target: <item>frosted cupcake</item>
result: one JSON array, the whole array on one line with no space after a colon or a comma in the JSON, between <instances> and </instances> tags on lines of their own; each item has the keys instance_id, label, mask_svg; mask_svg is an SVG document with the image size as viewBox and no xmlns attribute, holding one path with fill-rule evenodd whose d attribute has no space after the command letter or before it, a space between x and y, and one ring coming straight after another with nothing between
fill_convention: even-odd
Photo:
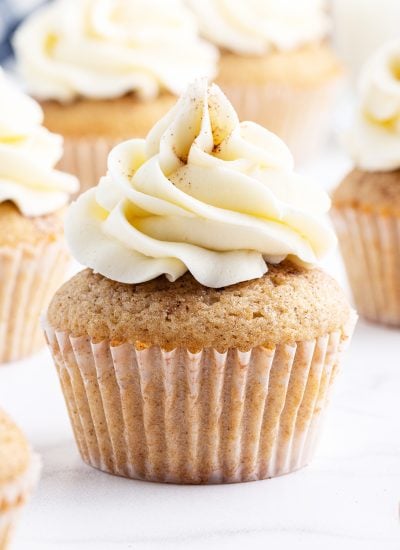
<instances>
[{"instance_id":1,"label":"frosted cupcake","mask_svg":"<svg viewBox=\"0 0 400 550\"><path fill-rule=\"evenodd\" d=\"M144 137L156 121L167 112L190 80L197 76L215 77L217 50L199 39L194 19L178 0L57 0L33 14L19 29L14 42L18 64L30 93L42 102L45 115L45 126L52 131L62 134L65 139L65 153L61 165L62 169L77 174L83 188L94 185L105 171L107 154L116 143L133 136Z\"/></svg>"},{"instance_id":2,"label":"frosted cupcake","mask_svg":"<svg viewBox=\"0 0 400 550\"><path fill-rule=\"evenodd\" d=\"M38 456L34 454L24 436L14 423L10 420L4 412L0 410L0 550L8 549L12 533L21 510L26 503L39 478L40 468L40 461Z\"/></svg>"},{"instance_id":3,"label":"frosted cupcake","mask_svg":"<svg viewBox=\"0 0 400 550\"><path fill-rule=\"evenodd\" d=\"M40 312L47 306L51 296L64 279L69 256L65 248L63 236L63 213L70 194L78 190L78 182L74 177L55 170L54 166L62 155L62 137L50 133L41 125L43 116L38 104L18 91L0 71L0 363L21 358L32 353L44 344L39 323Z\"/></svg>"},{"instance_id":4,"label":"frosted cupcake","mask_svg":"<svg viewBox=\"0 0 400 550\"><path fill-rule=\"evenodd\" d=\"M355 167L343 180L333 195L333 218L336 226L347 271L358 311L366 318L381 323L400 326L400 41L395 41L380 49L365 67L360 81L360 101L354 126L346 140L349 151L355 162Z\"/></svg>"},{"instance_id":5,"label":"frosted cupcake","mask_svg":"<svg viewBox=\"0 0 400 550\"><path fill-rule=\"evenodd\" d=\"M48 311L45 329L61 382L80 452L85 462L104 471L133 478L178 483L220 483L262 479L290 472L307 464L311 458L332 385L355 318L340 288L329 276L311 266L335 244L335 237L323 219L330 202L324 192L293 172L293 160L286 146L273 134L252 122L240 123L235 111L218 87L201 80L192 84L174 107L152 130L146 140L129 140L115 147L108 158L109 174L70 207L66 222L66 235L75 258L88 267L64 285L54 297Z\"/></svg>"},{"instance_id":6,"label":"frosted cupcake","mask_svg":"<svg viewBox=\"0 0 400 550\"><path fill-rule=\"evenodd\" d=\"M186 0L197 16L200 29L204 37L221 48L218 82L234 105L241 119L256 121L277 134L285 141L298 161L308 160L324 140L328 132L330 114L342 76L342 68L335 55L325 40L329 30L329 22L322 0L294 0L283 2L279 0L241 0L237 2L222 2L218 0Z\"/></svg>"}]
</instances>

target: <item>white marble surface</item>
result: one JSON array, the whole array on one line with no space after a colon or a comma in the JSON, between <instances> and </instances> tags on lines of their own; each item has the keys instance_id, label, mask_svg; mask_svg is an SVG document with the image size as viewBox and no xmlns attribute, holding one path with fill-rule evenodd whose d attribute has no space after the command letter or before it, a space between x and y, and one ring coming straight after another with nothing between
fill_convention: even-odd
<instances>
[{"instance_id":1,"label":"white marble surface","mask_svg":"<svg viewBox=\"0 0 400 550\"><path fill-rule=\"evenodd\" d=\"M13 545L13 550L94 550L223 549L320 550L392 550L400 548L399 504L400 500L400 332L360 322L334 394L323 437L314 462L307 468L294 474L271 480L237 485L192 487L160 485L117 478L94 470L82 463L76 450L55 371L46 350L29 360L0 368L0 403L20 424L45 462L39 489L22 517ZM333 149L308 170L329 188L346 169L347 161ZM344 273L335 255L326 265L340 279Z\"/></svg>"}]
</instances>

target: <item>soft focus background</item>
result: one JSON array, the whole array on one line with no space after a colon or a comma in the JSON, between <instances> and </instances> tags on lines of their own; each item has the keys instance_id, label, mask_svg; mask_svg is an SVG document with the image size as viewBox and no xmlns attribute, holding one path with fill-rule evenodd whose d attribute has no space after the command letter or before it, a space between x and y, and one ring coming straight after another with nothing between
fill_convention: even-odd
<instances>
[{"instance_id":1,"label":"soft focus background","mask_svg":"<svg viewBox=\"0 0 400 550\"><path fill-rule=\"evenodd\" d=\"M327 0L328 7L332 12L335 24L334 33L334 42L339 53L351 71L353 78L358 72L360 67L367 57L380 45L386 41L399 36L400 18L400 2L396 0ZM11 54L10 39L19 22L38 6L52 0L0 0L0 63L4 63Z\"/></svg>"},{"instance_id":2,"label":"soft focus background","mask_svg":"<svg viewBox=\"0 0 400 550\"><path fill-rule=\"evenodd\" d=\"M14 31L21 20L29 14L34 9L41 4L45 3L44 0L0 0L0 63L6 62L9 58L11 54L11 45L10 40Z\"/></svg>"}]
</instances>

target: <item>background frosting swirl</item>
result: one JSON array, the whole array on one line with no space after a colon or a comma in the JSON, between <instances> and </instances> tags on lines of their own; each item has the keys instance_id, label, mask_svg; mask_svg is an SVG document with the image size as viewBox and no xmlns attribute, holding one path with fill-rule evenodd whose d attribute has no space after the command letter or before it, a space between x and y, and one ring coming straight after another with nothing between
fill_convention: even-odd
<instances>
[{"instance_id":1,"label":"background frosting swirl","mask_svg":"<svg viewBox=\"0 0 400 550\"><path fill-rule=\"evenodd\" d=\"M115 147L109 156L107 177L102 178L97 188L88 191L69 207L66 222L66 237L73 254L78 261L112 280L128 283L140 283L165 274L172 282L189 270L202 285L217 288L260 277L268 270L266 262L277 263L290 256L306 263L314 263L335 244L335 237L323 218L331 203L325 192L294 173L291 153L280 139L257 124L239 121L231 104L216 85L208 86L206 80L198 80L192 84L170 112L153 127L146 140L129 140Z\"/></svg>"},{"instance_id":2,"label":"background frosting swirl","mask_svg":"<svg viewBox=\"0 0 400 550\"><path fill-rule=\"evenodd\" d=\"M400 39L386 45L377 52L365 66L360 79L360 101L354 126L345 138L348 149L358 167L367 171L392 170L400 168Z\"/></svg>"},{"instance_id":3,"label":"background frosting swirl","mask_svg":"<svg viewBox=\"0 0 400 550\"><path fill-rule=\"evenodd\" d=\"M185 0L197 17L201 33L209 40L219 46L239 54L261 55L274 47L280 50L290 50L321 39L325 37L329 29L329 22L324 7L324 0Z\"/></svg>"},{"instance_id":4,"label":"background frosting swirl","mask_svg":"<svg viewBox=\"0 0 400 550\"><path fill-rule=\"evenodd\" d=\"M47 214L65 206L69 199L70 194L76 192L79 187L77 178L54 169L55 165L62 156L62 137L51 133L42 126L43 113L39 105L33 100L19 91L12 83L7 80L3 72L0 72L0 203L8 200L14 202L23 214L29 216L35 216Z\"/></svg>"},{"instance_id":5,"label":"background frosting swirl","mask_svg":"<svg viewBox=\"0 0 400 550\"><path fill-rule=\"evenodd\" d=\"M93 98L111 98L121 96L130 91L135 91L145 98L155 98L162 88L179 95L196 75L215 77L217 57L217 49L198 38L195 20L179 0L57 0L32 15L18 30L14 41L19 65L31 93L40 99L55 99L68 102L78 96Z\"/></svg>"}]
</instances>

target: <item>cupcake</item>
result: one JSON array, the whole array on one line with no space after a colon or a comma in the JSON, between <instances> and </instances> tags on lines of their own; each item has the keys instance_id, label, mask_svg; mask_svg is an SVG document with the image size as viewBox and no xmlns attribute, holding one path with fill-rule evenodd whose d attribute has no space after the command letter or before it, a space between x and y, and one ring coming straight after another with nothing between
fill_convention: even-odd
<instances>
[{"instance_id":1,"label":"cupcake","mask_svg":"<svg viewBox=\"0 0 400 550\"><path fill-rule=\"evenodd\" d=\"M0 410L0 550L6 550L9 546L11 535L21 510L29 497L38 480L40 471L40 458L32 452L29 445L24 436L14 423L10 420L4 412Z\"/></svg>"},{"instance_id":2,"label":"cupcake","mask_svg":"<svg viewBox=\"0 0 400 550\"><path fill-rule=\"evenodd\" d=\"M400 69L400 40L384 45L365 66L360 83L360 99L355 122L345 141L356 166L343 180L333 194L333 217L336 227L346 268L358 310L367 319L384 324L400 326Z\"/></svg>"},{"instance_id":3,"label":"cupcake","mask_svg":"<svg viewBox=\"0 0 400 550\"><path fill-rule=\"evenodd\" d=\"M329 29L329 21L322 0L294 0L283 2L279 0L244 0L237 2L221 2L217 0L185 0L196 15L202 35L222 49L217 82L224 90L243 120L254 120L280 136L287 144L298 161L308 161L328 135L330 115L342 77L342 67L326 40Z\"/></svg>"},{"instance_id":4,"label":"cupcake","mask_svg":"<svg viewBox=\"0 0 400 550\"><path fill-rule=\"evenodd\" d=\"M17 31L14 42L18 65L30 93L41 102L45 117L44 124L49 130L63 135L65 139L65 153L60 165L63 170L76 174L81 182L82 189L95 185L106 170L107 155L113 146L128 137L144 137L150 129L172 106L189 81L198 76L215 76L217 56L217 49L199 39L194 19L179 0L57 0L36 11Z\"/></svg>"},{"instance_id":5,"label":"cupcake","mask_svg":"<svg viewBox=\"0 0 400 550\"><path fill-rule=\"evenodd\" d=\"M69 256L66 250L63 237L63 215L70 193L77 191L78 183L74 177L57 171L53 168L62 155L62 138L51 133L41 126L43 116L39 105L16 89L0 71L0 363L19 359L34 352L44 343L40 328L39 315L43 308L47 307L51 296L64 279Z\"/></svg>"},{"instance_id":6,"label":"cupcake","mask_svg":"<svg viewBox=\"0 0 400 550\"><path fill-rule=\"evenodd\" d=\"M218 87L200 79L191 84L176 106L153 127L146 140L135 139L119 144L110 154L108 175L71 205L66 219L66 237L74 255L86 268L58 290L50 305L44 326L83 461L109 473L145 480L180 483L214 483L256 480L291 472L310 462L339 362L354 325L354 315L337 283L312 265L335 244L335 237L323 217L330 200L321 189L294 173L291 153L279 138L252 122L239 123L236 112Z\"/></svg>"}]
</instances>

